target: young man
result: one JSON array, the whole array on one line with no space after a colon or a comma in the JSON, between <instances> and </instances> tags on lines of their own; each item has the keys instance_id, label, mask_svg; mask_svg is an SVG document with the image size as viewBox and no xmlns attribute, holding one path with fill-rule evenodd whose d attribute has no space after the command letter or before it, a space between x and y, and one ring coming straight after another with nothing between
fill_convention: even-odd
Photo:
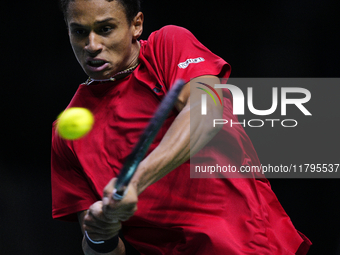
<instances>
[{"instance_id":1,"label":"young man","mask_svg":"<svg viewBox=\"0 0 340 255\"><path fill-rule=\"evenodd\" d=\"M206 49L188 30L174 26L167 26L151 34L147 41L137 41L143 30L143 15L139 10L139 1L113 0L63 0L62 4L73 50L78 61L90 78L80 86L68 107L85 107L91 110L95 117L94 127L86 137L75 141L67 141L61 138L53 130L52 147L52 177L53 217L66 220L74 220L78 217L84 235L83 248L85 254L125 254L125 246L117 235L122 223L125 238L142 254L306 254L310 244L309 240L297 231L275 197L267 180L251 178L223 179L190 179L189 158L210 142L218 131L199 118L190 118L190 114L200 111L201 90L190 90L190 86L201 86L197 81L204 77L211 86L220 82L219 78L229 78L230 68L226 62ZM123 200L117 202L112 198L115 179L126 157L133 147L164 96L178 78L184 79L187 83L184 87L173 110L153 143L146 158L140 164ZM259 164L256 153L243 129L223 130L228 150L216 152L211 157L231 163L239 167L244 164ZM217 107L208 102L209 119L221 118L224 113L222 104ZM215 89L223 101L224 108L231 108L230 92Z\"/></svg>"}]
</instances>

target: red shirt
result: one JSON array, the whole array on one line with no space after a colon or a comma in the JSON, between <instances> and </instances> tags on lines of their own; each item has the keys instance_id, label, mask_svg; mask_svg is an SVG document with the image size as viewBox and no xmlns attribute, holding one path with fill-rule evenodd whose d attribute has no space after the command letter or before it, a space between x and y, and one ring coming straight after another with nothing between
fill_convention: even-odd
<instances>
[{"instance_id":1,"label":"red shirt","mask_svg":"<svg viewBox=\"0 0 340 255\"><path fill-rule=\"evenodd\" d=\"M114 82L94 82L89 85L81 84L68 107L86 107L95 115L95 124L90 133L80 140L68 141L60 138L53 128L52 143L52 179L53 217L66 220L76 220L76 213L88 209L90 205L102 198L102 192L109 180L117 175L126 157L130 152L164 96L176 79L180 78L188 82L193 78L204 75L213 75L226 78L231 74L229 65L202 45L188 30L174 26L167 26L153 33L147 41L140 41L141 47L139 58L140 65L128 76ZM148 187L139 197L138 210L130 220L124 223L123 229L126 239L143 254L295 254L301 244L308 250L309 240L299 235L273 193L267 180L251 178L243 179L190 179L190 163L186 162L157 182ZM224 128L224 139L231 149L214 153L215 160L240 166L246 164L259 164L256 153L243 128L229 129ZM157 146L178 113L173 110L151 146L149 152ZM231 109L231 95L226 90L224 100L225 108ZM235 118L230 111L224 111L229 118Z\"/></svg>"}]
</instances>

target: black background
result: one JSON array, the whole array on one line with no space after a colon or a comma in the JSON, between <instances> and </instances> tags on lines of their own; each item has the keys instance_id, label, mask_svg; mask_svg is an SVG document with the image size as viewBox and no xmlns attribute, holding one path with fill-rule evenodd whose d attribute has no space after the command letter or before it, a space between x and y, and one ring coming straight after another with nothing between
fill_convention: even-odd
<instances>
[{"instance_id":1,"label":"black background","mask_svg":"<svg viewBox=\"0 0 340 255\"><path fill-rule=\"evenodd\" d=\"M51 220L50 166L50 142L52 122L68 103L78 86L86 77L73 55L68 39L66 27L56 1L13 1L2 7L1 44L1 138L0 171L0 254L81 254L81 234L77 223L66 223ZM143 5L145 24L142 39L146 39L151 32L167 24L179 25L187 28L209 49L229 62L232 67L232 77L339 77L339 9L334 0L240 1L144 1ZM307 235L314 242L309 254L339 254L340 234L339 183L338 179L271 179L272 187L297 229ZM302 128L291 131L259 129L247 129L262 162L290 163L298 158L299 163L339 163L339 120L338 87L334 85L332 108L325 112L322 120L312 116ZM322 95L321 89L312 93L312 100L321 109L331 100Z\"/></svg>"}]
</instances>

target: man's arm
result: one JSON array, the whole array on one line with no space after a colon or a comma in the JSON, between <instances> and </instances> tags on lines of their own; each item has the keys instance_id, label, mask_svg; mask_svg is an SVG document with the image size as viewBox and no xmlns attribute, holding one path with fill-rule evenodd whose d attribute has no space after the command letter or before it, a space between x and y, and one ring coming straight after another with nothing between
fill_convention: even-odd
<instances>
[{"instance_id":1,"label":"man's arm","mask_svg":"<svg viewBox=\"0 0 340 255\"><path fill-rule=\"evenodd\" d=\"M119 202L123 206L126 201L133 200L137 201L137 196L141 193L150 185L163 177L174 169L188 160L193 155L206 145L217 133L220 129L212 126L213 119L221 119L223 112L223 105L218 104L215 106L211 100L207 100L207 107L209 114L202 118L201 113L201 95L206 93L199 89L190 89L190 87L204 87L197 82L202 81L213 87L216 84L220 84L220 78L213 76L202 76L192 80L184 86L179 96L176 107L180 112L162 139L159 145L141 162L132 179L128 189L135 189L131 194L137 195L133 199L127 195ZM112 199L113 189L112 184L109 183L104 190L103 203L107 209L107 213L114 213L114 208L117 208L117 202ZM222 89L215 89L222 99L223 97Z\"/></svg>"},{"instance_id":2,"label":"man's arm","mask_svg":"<svg viewBox=\"0 0 340 255\"><path fill-rule=\"evenodd\" d=\"M185 85L179 97L176 107L180 112L170 127L160 143L140 164L131 182L135 184L138 194L142 193L148 186L162 178L174 169L185 162L207 144L217 133L220 129L212 125L214 119L222 119L223 107L219 103L216 107L212 101L208 99L207 107L209 114L202 118L201 111L201 95L206 93L195 87L203 87L196 81L203 81L212 87L216 84L220 84L219 78L212 76L203 76L195 79ZM222 89L215 89L221 98L223 98ZM190 85L192 89L190 91Z\"/></svg>"}]
</instances>

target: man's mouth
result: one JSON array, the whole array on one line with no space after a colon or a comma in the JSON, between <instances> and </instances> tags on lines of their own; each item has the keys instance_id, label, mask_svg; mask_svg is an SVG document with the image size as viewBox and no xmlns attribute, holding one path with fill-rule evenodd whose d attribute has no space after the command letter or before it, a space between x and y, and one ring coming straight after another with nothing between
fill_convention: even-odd
<instances>
[{"instance_id":1,"label":"man's mouth","mask_svg":"<svg viewBox=\"0 0 340 255\"><path fill-rule=\"evenodd\" d=\"M95 67L99 67L105 64L107 62L103 60L90 60L86 62L88 63L87 64L90 66Z\"/></svg>"},{"instance_id":2,"label":"man's mouth","mask_svg":"<svg viewBox=\"0 0 340 255\"><path fill-rule=\"evenodd\" d=\"M96 59L88 58L86 61L87 69L92 72L100 72L104 70L109 67L109 63L106 61L102 59Z\"/></svg>"}]
</instances>

